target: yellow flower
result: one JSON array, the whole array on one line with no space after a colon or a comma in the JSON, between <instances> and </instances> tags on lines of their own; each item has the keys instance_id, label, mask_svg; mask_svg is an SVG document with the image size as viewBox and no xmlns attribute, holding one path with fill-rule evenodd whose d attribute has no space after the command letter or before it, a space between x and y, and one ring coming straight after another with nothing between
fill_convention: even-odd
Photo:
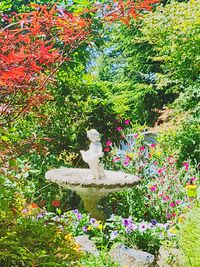
<instances>
[{"instance_id":1,"label":"yellow flower","mask_svg":"<svg viewBox=\"0 0 200 267\"><path fill-rule=\"evenodd\" d=\"M191 190L193 190L197 188L197 185L188 185L184 188Z\"/></svg>"},{"instance_id":2,"label":"yellow flower","mask_svg":"<svg viewBox=\"0 0 200 267\"><path fill-rule=\"evenodd\" d=\"M128 153L127 156L131 159L132 159L134 155L132 154L134 153Z\"/></svg>"},{"instance_id":3,"label":"yellow flower","mask_svg":"<svg viewBox=\"0 0 200 267\"><path fill-rule=\"evenodd\" d=\"M161 151L157 151L157 153L156 153L159 158L162 154Z\"/></svg>"},{"instance_id":4,"label":"yellow flower","mask_svg":"<svg viewBox=\"0 0 200 267\"><path fill-rule=\"evenodd\" d=\"M170 233L176 235L177 231L175 228L170 228L169 231Z\"/></svg>"},{"instance_id":5,"label":"yellow flower","mask_svg":"<svg viewBox=\"0 0 200 267\"><path fill-rule=\"evenodd\" d=\"M98 224L100 225L96 228L99 229L101 232L103 228L103 225L102 224Z\"/></svg>"},{"instance_id":6,"label":"yellow flower","mask_svg":"<svg viewBox=\"0 0 200 267\"><path fill-rule=\"evenodd\" d=\"M184 215L180 215L179 219L178 217L178 222L181 223L183 223L184 219L185 221L185 216Z\"/></svg>"},{"instance_id":7,"label":"yellow flower","mask_svg":"<svg viewBox=\"0 0 200 267\"><path fill-rule=\"evenodd\" d=\"M65 235L64 239L67 241L72 241L72 235L70 234L66 234L68 235Z\"/></svg>"},{"instance_id":8,"label":"yellow flower","mask_svg":"<svg viewBox=\"0 0 200 267\"><path fill-rule=\"evenodd\" d=\"M88 230L92 230L93 229L91 225L86 229Z\"/></svg>"}]
</instances>

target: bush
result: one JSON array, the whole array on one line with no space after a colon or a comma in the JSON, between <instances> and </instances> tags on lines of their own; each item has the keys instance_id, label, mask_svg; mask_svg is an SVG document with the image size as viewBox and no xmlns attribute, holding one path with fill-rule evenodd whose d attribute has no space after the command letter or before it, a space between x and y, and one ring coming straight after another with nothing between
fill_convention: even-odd
<instances>
[{"instance_id":1,"label":"bush","mask_svg":"<svg viewBox=\"0 0 200 267\"><path fill-rule=\"evenodd\" d=\"M34 220L31 218L24 218L17 222L13 227L9 228L5 225L1 225L0 238L0 260L1 266L60 266L72 266L76 260L80 258L81 254L77 246L69 235L65 231L61 231L57 226L53 225L46 225L41 221Z\"/></svg>"}]
</instances>

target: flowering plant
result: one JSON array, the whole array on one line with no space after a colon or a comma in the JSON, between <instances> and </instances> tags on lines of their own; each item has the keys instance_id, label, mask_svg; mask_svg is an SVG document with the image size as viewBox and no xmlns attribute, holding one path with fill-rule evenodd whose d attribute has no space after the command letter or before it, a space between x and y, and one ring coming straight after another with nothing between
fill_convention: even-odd
<instances>
[{"instance_id":1,"label":"flowering plant","mask_svg":"<svg viewBox=\"0 0 200 267\"><path fill-rule=\"evenodd\" d=\"M120 144L120 146L113 145L111 139L110 142L109 163L112 168L122 170L138 175L142 178L141 184L131 189L117 195L122 197L119 202L117 199L115 204L111 203L113 212L123 214L123 216L127 216L131 215L139 219L145 218L149 220L156 218L158 220L164 222L170 220L176 223L179 219L192 205L197 194L198 180L198 175L196 169L192 167L189 161L182 162L182 168L178 168L176 158L172 155L169 156L165 155L160 144L144 133L126 134L124 132L124 140ZM117 202L124 203L122 212L121 209ZM126 213L124 206L128 207ZM115 207L113 211L113 206Z\"/></svg>"}]
</instances>

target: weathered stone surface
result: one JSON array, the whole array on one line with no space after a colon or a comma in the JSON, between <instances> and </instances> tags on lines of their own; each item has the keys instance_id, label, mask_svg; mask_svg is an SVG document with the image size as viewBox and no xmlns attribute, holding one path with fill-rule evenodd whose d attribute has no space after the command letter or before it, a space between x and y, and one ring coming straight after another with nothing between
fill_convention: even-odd
<instances>
[{"instance_id":1,"label":"weathered stone surface","mask_svg":"<svg viewBox=\"0 0 200 267\"><path fill-rule=\"evenodd\" d=\"M135 267L143 267L152 266L152 265L154 262L154 257L152 254L138 250L132 248L128 248L123 244L118 244L117 246L112 248L109 253L110 256L117 262L118 262L119 266L124 267L122 266Z\"/></svg>"},{"instance_id":2,"label":"weathered stone surface","mask_svg":"<svg viewBox=\"0 0 200 267\"><path fill-rule=\"evenodd\" d=\"M83 235L75 237L75 242L80 245L81 250L87 252L91 253L97 256L99 255L99 253L94 242L93 241L89 239L87 235Z\"/></svg>"},{"instance_id":3,"label":"weathered stone surface","mask_svg":"<svg viewBox=\"0 0 200 267\"><path fill-rule=\"evenodd\" d=\"M183 266L183 261L182 263L183 256L180 250L175 248L169 248L161 247L159 251L158 259L157 264L160 267L179 267Z\"/></svg>"}]
</instances>

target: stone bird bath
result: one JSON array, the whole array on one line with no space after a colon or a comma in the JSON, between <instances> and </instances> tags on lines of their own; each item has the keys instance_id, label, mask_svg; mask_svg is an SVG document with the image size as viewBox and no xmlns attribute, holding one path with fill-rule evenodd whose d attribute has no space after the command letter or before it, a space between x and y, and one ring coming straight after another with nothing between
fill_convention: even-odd
<instances>
[{"instance_id":1,"label":"stone bird bath","mask_svg":"<svg viewBox=\"0 0 200 267\"><path fill-rule=\"evenodd\" d=\"M76 192L81 198L83 200L84 206L91 215L93 217L101 220L105 218L105 214L97 207L99 200L104 197L110 193L118 192L134 185L138 184L140 180L137 176L129 174L124 173L120 171L114 171L104 170L103 165L100 161L99 158L103 156L102 147L100 140L100 136L98 132L94 129L93 129L89 131L88 130L87 135L91 142L90 147L88 151L81 151L82 156L84 161L88 164L90 168L62 168L49 170L45 175L46 179L50 181L58 184L63 187L67 188Z\"/></svg>"}]
</instances>

